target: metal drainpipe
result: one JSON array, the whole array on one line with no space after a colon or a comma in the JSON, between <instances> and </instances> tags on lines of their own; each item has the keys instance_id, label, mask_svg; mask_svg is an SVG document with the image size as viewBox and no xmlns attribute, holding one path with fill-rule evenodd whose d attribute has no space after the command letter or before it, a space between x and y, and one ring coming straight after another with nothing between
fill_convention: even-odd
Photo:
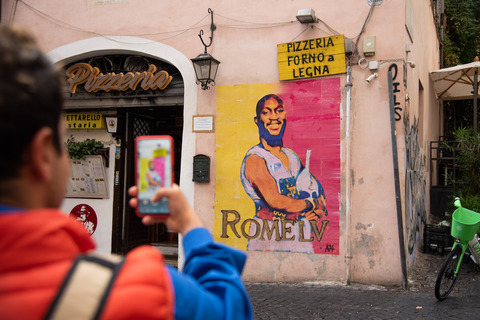
<instances>
[{"instance_id":1,"label":"metal drainpipe","mask_svg":"<svg viewBox=\"0 0 480 320\"><path fill-rule=\"evenodd\" d=\"M407 290L408 284L405 244L404 235L404 231L401 201L400 181L399 176L398 158L397 141L395 125L394 96L393 98L393 86L392 71L388 71L388 83L389 101L391 133L393 164L395 190L397 221L399 242L399 247L401 263L402 277L402 286L404 290Z\"/></svg>"},{"instance_id":2,"label":"metal drainpipe","mask_svg":"<svg viewBox=\"0 0 480 320\"><path fill-rule=\"evenodd\" d=\"M346 253L345 257L346 261L346 284L350 286L350 275L351 257L350 250L351 252L350 243L350 222L351 218L350 211L350 148L350 118L351 96L351 89L352 85L351 80L351 67L347 65L347 82L345 86L346 88L346 111L345 140L346 168L346 174L345 179L346 183L346 187L345 191L346 197L345 205L346 229L345 235L346 239Z\"/></svg>"}]
</instances>

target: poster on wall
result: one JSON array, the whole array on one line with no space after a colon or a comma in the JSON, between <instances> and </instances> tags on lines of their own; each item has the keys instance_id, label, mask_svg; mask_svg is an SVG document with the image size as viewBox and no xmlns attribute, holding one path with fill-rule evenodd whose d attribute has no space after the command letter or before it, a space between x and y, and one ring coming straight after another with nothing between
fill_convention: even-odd
<instances>
[{"instance_id":1,"label":"poster on wall","mask_svg":"<svg viewBox=\"0 0 480 320\"><path fill-rule=\"evenodd\" d=\"M280 251L339 255L340 143L340 115L341 91L339 78L321 79L265 84L217 86L216 146L216 186L214 235L216 240L243 250L254 251Z\"/></svg>"},{"instance_id":2,"label":"poster on wall","mask_svg":"<svg viewBox=\"0 0 480 320\"><path fill-rule=\"evenodd\" d=\"M71 172L70 176L68 180L66 196L68 198L108 198L107 184L103 160L102 156L98 155L86 156L86 160L70 160Z\"/></svg>"},{"instance_id":3,"label":"poster on wall","mask_svg":"<svg viewBox=\"0 0 480 320\"><path fill-rule=\"evenodd\" d=\"M96 212L92 207L87 204L79 204L71 210L69 215L82 224L87 232L91 235L96 231L98 221Z\"/></svg>"}]
</instances>

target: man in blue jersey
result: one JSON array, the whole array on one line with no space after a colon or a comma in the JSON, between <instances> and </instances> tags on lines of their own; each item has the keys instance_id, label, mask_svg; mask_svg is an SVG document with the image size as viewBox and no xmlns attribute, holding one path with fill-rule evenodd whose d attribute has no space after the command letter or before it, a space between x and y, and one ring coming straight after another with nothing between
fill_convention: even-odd
<instances>
[{"instance_id":1,"label":"man in blue jersey","mask_svg":"<svg viewBox=\"0 0 480 320\"><path fill-rule=\"evenodd\" d=\"M241 169L241 180L245 190L255 203L256 218L266 220L297 220L301 219L312 220L318 220L327 215L324 190L317 179L312 176L312 182L316 191L311 194L302 194L297 185L297 178L304 167L296 153L292 150L283 146L283 137L287 121L285 108L281 99L273 94L269 94L259 100L256 107L256 115L254 119L259 131L260 143L249 150L244 158ZM253 248L249 243L249 249Z\"/></svg>"},{"instance_id":2,"label":"man in blue jersey","mask_svg":"<svg viewBox=\"0 0 480 320\"><path fill-rule=\"evenodd\" d=\"M317 185L318 193L310 195L308 198L302 197L296 186L296 178L303 168L301 161L294 151L283 146L283 136L287 121L283 101L277 96L273 94L268 94L258 101L254 120L259 130L260 143L249 150L246 155L242 164L241 177L243 185L247 193L255 203L257 216L263 219L271 219L275 216L294 220L301 216L307 216L308 220L317 218L326 214L324 191L317 179L313 180Z\"/></svg>"}]
</instances>

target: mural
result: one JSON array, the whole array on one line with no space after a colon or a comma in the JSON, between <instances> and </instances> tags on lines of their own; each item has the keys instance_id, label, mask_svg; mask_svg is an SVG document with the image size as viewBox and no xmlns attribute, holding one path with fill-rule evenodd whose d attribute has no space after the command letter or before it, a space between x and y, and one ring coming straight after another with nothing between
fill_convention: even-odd
<instances>
[{"instance_id":1,"label":"mural","mask_svg":"<svg viewBox=\"0 0 480 320\"><path fill-rule=\"evenodd\" d=\"M332 78L268 84L225 86L217 86L216 162L215 236L217 240L244 250L297 252L325 254L339 254L340 140L340 111L341 95L339 78Z\"/></svg>"}]
</instances>

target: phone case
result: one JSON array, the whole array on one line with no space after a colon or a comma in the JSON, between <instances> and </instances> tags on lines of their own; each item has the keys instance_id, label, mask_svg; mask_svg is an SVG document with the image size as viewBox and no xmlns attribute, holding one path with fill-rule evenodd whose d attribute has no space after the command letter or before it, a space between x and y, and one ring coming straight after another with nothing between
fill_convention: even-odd
<instances>
[{"instance_id":1,"label":"phone case","mask_svg":"<svg viewBox=\"0 0 480 320\"><path fill-rule=\"evenodd\" d=\"M171 186L174 180L173 173L174 158L173 137L164 135L158 136L153 135L151 136L140 136L135 139L135 179L138 190L138 203L136 211L137 216L142 217L148 215L160 215L164 216L169 214L168 203L166 199L156 202L149 201L159 187L167 187Z\"/></svg>"}]
</instances>

